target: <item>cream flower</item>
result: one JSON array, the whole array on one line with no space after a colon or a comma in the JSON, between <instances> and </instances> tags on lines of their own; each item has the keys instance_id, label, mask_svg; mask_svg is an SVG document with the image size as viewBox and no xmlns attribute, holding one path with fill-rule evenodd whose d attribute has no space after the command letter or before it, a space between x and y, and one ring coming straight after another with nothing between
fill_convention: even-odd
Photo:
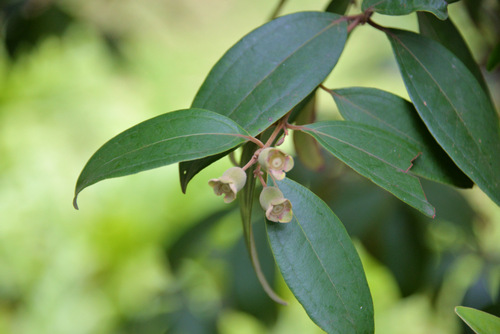
<instances>
[{"instance_id":1,"label":"cream flower","mask_svg":"<svg viewBox=\"0 0 500 334\"><path fill-rule=\"evenodd\" d=\"M261 206L265 211L267 219L274 222L287 223L291 221L293 217L292 206L290 201L284 197L281 191L276 187L265 187L262 191L259 198Z\"/></svg>"},{"instance_id":2,"label":"cream flower","mask_svg":"<svg viewBox=\"0 0 500 334\"><path fill-rule=\"evenodd\" d=\"M239 167L232 167L225 171L222 176L218 179L213 179L209 180L208 184L213 188L214 192L217 196L224 195L224 202L229 203L233 201L236 197L237 192L243 188L246 182L247 175L243 169Z\"/></svg>"},{"instance_id":3,"label":"cream flower","mask_svg":"<svg viewBox=\"0 0 500 334\"><path fill-rule=\"evenodd\" d=\"M287 154L276 148L269 147L271 148L265 148L259 155L259 163L265 171L273 176L277 180L281 180L285 178L287 172L293 168L294 164L293 158Z\"/></svg>"}]
</instances>

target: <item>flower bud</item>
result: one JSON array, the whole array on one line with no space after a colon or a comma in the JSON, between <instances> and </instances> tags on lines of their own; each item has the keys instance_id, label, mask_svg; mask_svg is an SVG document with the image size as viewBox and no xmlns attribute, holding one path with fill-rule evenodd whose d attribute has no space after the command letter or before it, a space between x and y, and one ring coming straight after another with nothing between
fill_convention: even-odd
<instances>
[{"instance_id":1,"label":"flower bud","mask_svg":"<svg viewBox=\"0 0 500 334\"><path fill-rule=\"evenodd\" d=\"M276 187L265 187L262 191L259 198L261 206L265 211L267 219L274 222L287 223L291 221L293 217L292 206L290 201L284 197L281 191Z\"/></svg>"},{"instance_id":2,"label":"flower bud","mask_svg":"<svg viewBox=\"0 0 500 334\"><path fill-rule=\"evenodd\" d=\"M259 158L258 160L260 164L265 171L270 174L277 180L281 180L285 177L286 173L292 169L294 165L294 162L292 157L278 149L270 147L271 148L266 148L259 154Z\"/></svg>"},{"instance_id":3,"label":"flower bud","mask_svg":"<svg viewBox=\"0 0 500 334\"><path fill-rule=\"evenodd\" d=\"M246 182L247 175L243 169L239 167L232 167L225 171L222 176L218 179L213 179L209 180L208 184L213 188L214 192L217 196L224 195L224 202L229 203L233 201L236 197L237 192L243 188Z\"/></svg>"}]
</instances>

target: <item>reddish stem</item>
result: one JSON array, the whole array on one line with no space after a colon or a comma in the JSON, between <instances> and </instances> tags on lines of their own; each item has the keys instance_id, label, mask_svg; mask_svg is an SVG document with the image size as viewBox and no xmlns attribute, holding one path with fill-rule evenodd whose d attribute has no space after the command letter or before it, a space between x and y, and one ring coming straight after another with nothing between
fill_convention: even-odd
<instances>
[{"instance_id":1,"label":"reddish stem","mask_svg":"<svg viewBox=\"0 0 500 334\"><path fill-rule=\"evenodd\" d=\"M366 22L373 27L383 32L387 32L388 30L388 28L382 26L376 23L369 18L368 18Z\"/></svg>"},{"instance_id":2,"label":"reddish stem","mask_svg":"<svg viewBox=\"0 0 500 334\"><path fill-rule=\"evenodd\" d=\"M256 150L253 156L252 157L245 166L244 166L241 168L245 171L250 167L257 162L258 158L259 155L262 150L262 148Z\"/></svg>"}]
</instances>

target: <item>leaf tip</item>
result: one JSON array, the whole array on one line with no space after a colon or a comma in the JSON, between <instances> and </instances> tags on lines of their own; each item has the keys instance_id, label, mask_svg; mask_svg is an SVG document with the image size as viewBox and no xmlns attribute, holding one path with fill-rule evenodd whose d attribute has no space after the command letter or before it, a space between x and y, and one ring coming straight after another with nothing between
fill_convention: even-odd
<instances>
[{"instance_id":1,"label":"leaf tip","mask_svg":"<svg viewBox=\"0 0 500 334\"><path fill-rule=\"evenodd\" d=\"M189 182L190 179L187 175L187 170L185 167L184 169L181 162L179 165L179 170L180 182L181 190L183 194L186 194L187 186Z\"/></svg>"},{"instance_id":2,"label":"leaf tip","mask_svg":"<svg viewBox=\"0 0 500 334\"><path fill-rule=\"evenodd\" d=\"M77 198L78 194L75 194L74 198L73 199L73 205L74 209L79 210L79 208L77 202Z\"/></svg>"}]
</instances>

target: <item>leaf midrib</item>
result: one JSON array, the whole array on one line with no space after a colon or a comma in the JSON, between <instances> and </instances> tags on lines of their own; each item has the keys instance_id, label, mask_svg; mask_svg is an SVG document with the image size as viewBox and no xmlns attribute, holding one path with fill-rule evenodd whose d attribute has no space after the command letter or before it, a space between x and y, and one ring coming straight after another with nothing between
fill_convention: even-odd
<instances>
[{"instance_id":1,"label":"leaf midrib","mask_svg":"<svg viewBox=\"0 0 500 334\"><path fill-rule=\"evenodd\" d=\"M448 102L452 109L460 120L462 126L466 131L468 137L472 139L472 141L478 150L477 152L483 152L478 142L474 138L468 127L466 127L463 119L454 105L438 83L428 70L420 61L412 51L395 35L391 33L391 35L412 57L421 67L427 74L435 84L439 90ZM483 174L480 169L476 168L476 166L461 150L457 150L455 154L457 154L461 156L463 160L467 161L468 167L477 173L482 180L485 187L488 183L487 179ZM448 134L443 128L441 122L438 122L436 118L432 112L431 112L430 108L425 105L423 106L430 111L429 113L439 128L441 133L445 135L451 143L455 143L455 140L451 137ZM420 94L416 88L414 89L421 101L425 101ZM490 174L493 172L488 164L486 164ZM412 79L408 77L411 81L413 86L415 86ZM484 155L480 153L480 157L484 159ZM401 60L401 55L399 51L400 57Z\"/></svg>"},{"instance_id":2,"label":"leaf midrib","mask_svg":"<svg viewBox=\"0 0 500 334\"><path fill-rule=\"evenodd\" d=\"M256 88L276 71L283 63L296 54L303 48L305 47L315 39L322 34L337 24L345 21L346 20L342 18L335 20L322 29L300 45L294 50L289 54L260 80L254 86L243 98L227 115L229 118L250 95L252 95Z\"/></svg>"},{"instance_id":3,"label":"leaf midrib","mask_svg":"<svg viewBox=\"0 0 500 334\"><path fill-rule=\"evenodd\" d=\"M337 93L337 96L353 106L360 110L364 113L372 117L385 125L395 132L406 138L413 143L421 148L423 146L421 142L417 140L413 137L404 132L403 132L391 124L380 118L366 109L357 104L355 104L352 100L348 99L346 95L342 95Z\"/></svg>"}]
</instances>

